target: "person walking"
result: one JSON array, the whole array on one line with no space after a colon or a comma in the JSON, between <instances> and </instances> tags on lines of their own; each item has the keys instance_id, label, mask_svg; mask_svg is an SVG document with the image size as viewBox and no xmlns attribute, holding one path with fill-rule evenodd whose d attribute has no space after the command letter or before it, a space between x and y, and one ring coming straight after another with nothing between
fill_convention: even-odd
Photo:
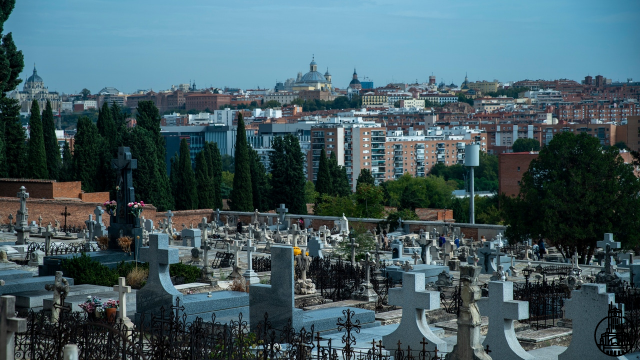
<instances>
[{"instance_id":1,"label":"person walking","mask_svg":"<svg viewBox=\"0 0 640 360\"><path fill-rule=\"evenodd\" d=\"M544 261L544 255L547 253L545 245L543 239L540 239L538 245L539 249L540 259L542 261Z\"/></svg>"}]
</instances>

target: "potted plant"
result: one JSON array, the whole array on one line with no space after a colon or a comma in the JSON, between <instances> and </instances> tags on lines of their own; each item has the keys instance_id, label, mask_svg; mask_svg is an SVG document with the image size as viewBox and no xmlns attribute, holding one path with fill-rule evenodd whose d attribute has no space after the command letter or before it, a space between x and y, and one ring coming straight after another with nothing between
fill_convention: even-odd
<instances>
[{"instance_id":1,"label":"potted plant","mask_svg":"<svg viewBox=\"0 0 640 360\"><path fill-rule=\"evenodd\" d=\"M119 306L119 301L117 300L109 299L103 303L102 306L106 315L106 317L107 321L111 323L115 321L116 317L117 310Z\"/></svg>"},{"instance_id":2,"label":"potted plant","mask_svg":"<svg viewBox=\"0 0 640 360\"><path fill-rule=\"evenodd\" d=\"M103 309L101 299L94 296L88 296L85 302L77 305L86 312L90 320L94 320L101 315Z\"/></svg>"},{"instance_id":3,"label":"potted plant","mask_svg":"<svg viewBox=\"0 0 640 360\"><path fill-rule=\"evenodd\" d=\"M112 201L107 201L103 203L103 205L105 208L107 213L112 216L116 216L117 202L114 200L110 200Z\"/></svg>"}]
</instances>

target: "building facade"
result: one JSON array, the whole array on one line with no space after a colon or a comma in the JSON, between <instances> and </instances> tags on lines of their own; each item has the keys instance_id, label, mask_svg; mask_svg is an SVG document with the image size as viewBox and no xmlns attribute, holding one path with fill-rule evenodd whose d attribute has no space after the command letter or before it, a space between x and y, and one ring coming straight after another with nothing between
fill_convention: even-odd
<instances>
[{"instance_id":1,"label":"building facade","mask_svg":"<svg viewBox=\"0 0 640 360\"><path fill-rule=\"evenodd\" d=\"M24 82L23 91L15 90L9 93L8 97L19 101L21 108L21 112L29 114L33 100L37 101L41 112L45 109L47 100L51 103L52 108L54 112L59 112L61 105L61 98L58 92L50 92L47 87L45 87L43 80L37 73L36 68L34 64L33 74Z\"/></svg>"}]
</instances>

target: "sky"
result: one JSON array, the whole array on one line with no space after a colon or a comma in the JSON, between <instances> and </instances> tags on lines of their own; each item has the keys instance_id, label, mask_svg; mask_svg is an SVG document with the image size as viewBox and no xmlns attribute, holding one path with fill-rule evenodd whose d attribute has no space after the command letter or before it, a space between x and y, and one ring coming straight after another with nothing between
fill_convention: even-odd
<instances>
[{"instance_id":1,"label":"sky","mask_svg":"<svg viewBox=\"0 0 640 360\"><path fill-rule=\"evenodd\" d=\"M467 72L470 81L486 80L515 81L525 79L550 79L567 78L579 81L587 75L602 75L615 81L640 80L640 0L523 1L486 0L482 1L381 0L377 1L343 0L304 1L186 0L176 1L154 0L19 0L4 29L12 33L18 48L23 51L25 64L22 80L31 75L34 63L49 90L75 94L86 87L94 94L107 85L128 93L141 89L163 90L194 79L198 87L274 88L275 83L309 71L309 63L314 55L320 72L331 72L334 87L346 88L356 67L361 81L366 75L377 87L392 82L425 82L432 73L441 82L460 84Z\"/></svg>"}]
</instances>

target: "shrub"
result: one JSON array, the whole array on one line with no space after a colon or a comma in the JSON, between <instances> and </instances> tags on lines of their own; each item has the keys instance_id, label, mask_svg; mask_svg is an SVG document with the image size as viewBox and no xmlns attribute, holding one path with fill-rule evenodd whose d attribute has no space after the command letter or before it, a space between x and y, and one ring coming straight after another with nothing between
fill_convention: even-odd
<instances>
[{"instance_id":1,"label":"shrub","mask_svg":"<svg viewBox=\"0 0 640 360\"><path fill-rule=\"evenodd\" d=\"M105 250L108 249L109 243L109 237L107 236L101 236L97 238L97 242L99 247L101 250Z\"/></svg>"},{"instance_id":2,"label":"shrub","mask_svg":"<svg viewBox=\"0 0 640 360\"><path fill-rule=\"evenodd\" d=\"M135 289L139 289L143 287L146 283L148 276L149 272L148 268L139 267L137 268L133 268L126 276L126 281L128 285Z\"/></svg>"},{"instance_id":3,"label":"shrub","mask_svg":"<svg viewBox=\"0 0 640 360\"><path fill-rule=\"evenodd\" d=\"M87 284L106 286L110 287L117 283L118 275L115 271L94 260L85 254L81 254L80 256L63 260L61 265L64 275L68 277L73 278L76 285Z\"/></svg>"},{"instance_id":4,"label":"shrub","mask_svg":"<svg viewBox=\"0 0 640 360\"><path fill-rule=\"evenodd\" d=\"M178 263L170 265L170 276L176 279L176 282L181 283L192 283L196 281L200 277L201 273L198 267L181 263Z\"/></svg>"}]
</instances>

